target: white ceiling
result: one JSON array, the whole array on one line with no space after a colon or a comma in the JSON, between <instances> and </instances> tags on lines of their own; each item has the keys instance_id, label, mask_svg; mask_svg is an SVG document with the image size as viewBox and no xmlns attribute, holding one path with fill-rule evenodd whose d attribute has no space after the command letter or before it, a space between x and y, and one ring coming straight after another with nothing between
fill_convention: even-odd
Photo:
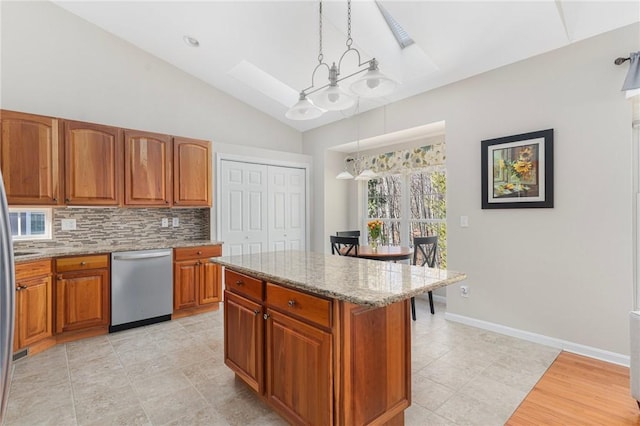
<instances>
[{"instance_id":1,"label":"white ceiling","mask_svg":"<svg viewBox=\"0 0 640 426\"><path fill-rule=\"evenodd\" d=\"M304 131L341 119L355 111L328 112L318 119L307 121L294 121L284 118L285 111L297 101L298 91L311 85L311 74L318 61L318 1L54 1L58 5L292 127ZM382 99L361 99L360 111L371 109L508 64L561 47L598 34L640 21L640 2L636 0L612 1L579 1L557 0L519 1L416 1L382 0L382 4L416 42L403 50L398 46L373 0L354 0L352 7L352 38L364 61L376 56L382 71L401 83L394 93ZM346 1L324 0L323 50L326 63L337 62L345 48L346 32ZM355 69L355 56L343 61L343 76ZM183 40L185 34L197 38L201 45L197 48L188 47ZM319 72L316 77L316 86L325 84L326 74ZM612 52L612 62L616 55L625 55L630 52Z\"/></svg>"}]
</instances>

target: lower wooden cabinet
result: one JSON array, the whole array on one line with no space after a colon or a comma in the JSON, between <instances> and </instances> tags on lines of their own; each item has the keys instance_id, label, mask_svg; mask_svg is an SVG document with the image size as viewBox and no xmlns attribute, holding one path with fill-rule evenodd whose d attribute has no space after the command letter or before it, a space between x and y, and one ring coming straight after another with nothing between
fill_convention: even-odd
<instances>
[{"instance_id":1,"label":"lower wooden cabinet","mask_svg":"<svg viewBox=\"0 0 640 426\"><path fill-rule=\"evenodd\" d=\"M60 258L56 259L56 281L55 285L56 301L56 311L55 332L60 333L82 330L95 327L102 327L107 328L110 322L110 287L109 254Z\"/></svg>"},{"instance_id":2,"label":"lower wooden cabinet","mask_svg":"<svg viewBox=\"0 0 640 426\"><path fill-rule=\"evenodd\" d=\"M210 262L209 258L221 256L221 245L181 248L174 249L174 314L193 313L208 309L215 308L222 299L221 279L221 266Z\"/></svg>"},{"instance_id":3,"label":"lower wooden cabinet","mask_svg":"<svg viewBox=\"0 0 640 426\"><path fill-rule=\"evenodd\" d=\"M348 302L327 298L268 282L227 269L225 273L225 364L288 422L295 425L333 425L404 424L404 410L410 405L411 385L411 361L409 299L380 308L355 305Z\"/></svg>"},{"instance_id":4,"label":"lower wooden cabinet","mask_svg":"<svg viewBox=\"0 0 640 426\"><path fill-rule=\"evenodd\" d=\"M14 342L13 349L16 352L39 342L52 336L52 293L51 260L47 260L18 264L15 269L16 283Z\"/></svg>"}]
</instances>

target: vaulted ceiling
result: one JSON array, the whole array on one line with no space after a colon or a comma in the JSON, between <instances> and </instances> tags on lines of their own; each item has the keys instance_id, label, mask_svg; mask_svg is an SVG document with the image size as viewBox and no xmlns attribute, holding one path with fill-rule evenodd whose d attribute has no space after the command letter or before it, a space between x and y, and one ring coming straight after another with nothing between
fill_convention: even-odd
<instances>
[{"instance_id":1,"label":"vaulted ceiling","mask_svg":"<svg viewBox=\"0 0 640 426\"><path fill-rule=\"evenodd\" d=\"M293 121L285 118L285 111L297 101L299 91L311 85L311 74L318 62L318 1L54 1L58 5L119 37L300 131L304 131L341 119L355 111L329 112L311 121ZM393 93L383 98L361 99L360 111L371 109L502 66L567 45L592 36L640 21L640 1L578 1L556 0L520 1L417 1L383 0L378 2L385 8L416 43L401 49L373 0L360 0L352 3L352 38L363 59L378 58L381 71L401 83ZM323 52L326 63L337 62L345 48L347 28L347 1L324 0L323 5ZM355 56L343 60L343 75L356 70ZM186 45L184 35L196 38L200 45L196 48ZM319 70L315 82L316 86L325 84L327 74ZM613 57L627 52L612 52Z\"/></svg>"}]
</instances>

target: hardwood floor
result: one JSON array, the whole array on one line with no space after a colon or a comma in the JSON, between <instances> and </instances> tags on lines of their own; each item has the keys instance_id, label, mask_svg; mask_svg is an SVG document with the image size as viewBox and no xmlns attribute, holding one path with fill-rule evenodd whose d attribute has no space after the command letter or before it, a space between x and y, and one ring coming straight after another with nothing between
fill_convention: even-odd
<instances>
[{"instance_id":1,"label":"hardwood floor","mask_svg":"<svg viewBox=\"0 0 640 426\"><path fill-rule=\"evenodd\" d=\"M640 425L640 411L635 400L631 397L629 387L629 368L566 352L562 352L517 409L506 424L511 426L534 425Z\"/></svg>"}]
</instances>

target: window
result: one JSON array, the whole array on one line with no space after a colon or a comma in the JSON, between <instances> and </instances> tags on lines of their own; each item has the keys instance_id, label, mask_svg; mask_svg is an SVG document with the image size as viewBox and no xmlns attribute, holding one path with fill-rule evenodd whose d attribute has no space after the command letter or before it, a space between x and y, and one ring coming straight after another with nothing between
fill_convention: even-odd
<instances>
[{"instance_id":1,"label":"window","mask_svg":"<svg viewBox=\"0 0 640 426\"><path fill-rule=\"evenodd\" d=\"M446 268L446 173L442 170L433 170L427 171L423 169L408 174L383 176L367 181L367 216L366 221L377 219L383 222L382 243L392 245L411 245L414 236L423 236L438 235L438 250L437 265L442 268Z\"/></svg>"},{"instance_id":2,"label":"window","mask_svg":"<svg viewBox=\"0 0 640 426\"><path fill-rule=\"evenodd\" d=\"M9 214L11 233L13 240L28 240L51 239L51 209L43 208L9 208Z\"/></svg>"}]
</instances>

